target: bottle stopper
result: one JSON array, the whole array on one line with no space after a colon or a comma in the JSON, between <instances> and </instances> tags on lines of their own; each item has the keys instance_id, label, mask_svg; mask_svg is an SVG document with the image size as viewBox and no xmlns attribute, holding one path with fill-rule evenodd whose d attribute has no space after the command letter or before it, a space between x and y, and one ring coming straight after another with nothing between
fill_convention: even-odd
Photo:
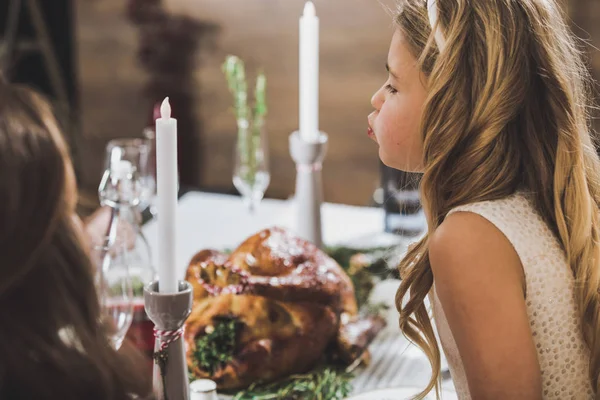
<instances>
[{"instance_id":1,"label":"bottle stopper","mask_svg":"<svg viewBox=\"0 0 600 400\"><path fill-rule=\"evenodd\" d=\"M133 174L134 170L133 165L127 160L119 160L112 163L111 166L111 171L115 179L128 179Z\"/></svg>"}]
</instances>

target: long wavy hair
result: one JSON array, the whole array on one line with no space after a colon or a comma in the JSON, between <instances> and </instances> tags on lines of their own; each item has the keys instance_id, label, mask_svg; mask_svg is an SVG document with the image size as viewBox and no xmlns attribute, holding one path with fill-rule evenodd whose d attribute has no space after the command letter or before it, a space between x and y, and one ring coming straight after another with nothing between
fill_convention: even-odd
<instances>
[{"instance_id":1,"label":"long wavy hair","mask_svg":"<svg viewBox=\"0 0 600 400\"><path fill-rule=\"evenodd\" d=\"M555 0L437 0L439 24L447 42L439 52L433 37L425 0L403 0L394 18L427 77L428 94L421 125L425 167L420 189L428 225L428 233L410 249L400 266L402 282L396 296L396 305L400 312L400 327L407 337L424 350L431 363L433 372L430 382L418 398L422 398L435 388L437 392L440 369L440 353L424 300L432 288L433 277L428 254L428 237L442 222L452 208L469 203L503 198L522 188L531 194L534 205L561 243L575 279L575 296L585 340L591 351L589 375L597 397L599 392L600 354L599 290L600 284L600 236L599 232L600 164L590 133L587 102L590 82L579 45L567 26L563 13Z\"/></svg>"},{"instance_id":2,"label":"long wavy hair","mask_svg":"<svg viewBox=\"0 0 600 400\"><path fill-rule=\"evenodd\" d=\"M67 146L62 137L49 105L41 96L26 88L0 83L0 365L0 399L126 400L133 394L147 395L148 380L143 378L133 359L120 356L112 347L100 320L100 308L94 285L93 272L87 245L83 241L82 231L74 214L77 195L75 180Z\"/></svg>"}]
</instances>

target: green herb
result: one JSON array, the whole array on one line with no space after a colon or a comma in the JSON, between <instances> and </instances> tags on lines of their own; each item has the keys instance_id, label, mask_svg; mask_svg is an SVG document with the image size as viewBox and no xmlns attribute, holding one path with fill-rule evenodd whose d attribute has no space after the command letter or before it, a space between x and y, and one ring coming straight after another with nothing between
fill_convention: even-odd
<instances>
[{"instance_id":1,"label":"green herb","mask_svg":"<svg viewBox=\"0 0 600 400\"><path fill-rule=\"evenodd\" d=\"M356 273L349 276L353 284L357 305L359 309L366 304L371 293L374 287L373 278L367 270L361 270Z\"/></svg>"},{"instance_id":2,"label":"green herb","mask_svg":"<svg viewBox=\"0 0 600 400\"><path fill-rule=\"evenodd\" d=\"M268 384L263 385L259 384L253 384L246 390L238 393L233 400L339 400L343 399L349 395L352 389L351 380L353 376L352 374L331 366L323 366L305 374L293 375L283 380Z\"/></svg>"},{"instance_id":3,"label":"green herb","mask_svg":"<svg viewBox=\"0 0 600 400\"><path fill-rule=\"evenodd\" d=\"M390 273L389 269L382 256L390 249L379 248L369 249L356 249L340 246L338 247L329 247L324 250L331 257L343 268L350 278L352 282L358 307L360 308L367 304L368 299L375 284L375 279L380 275L382 277ZM367 259L364 265L358 266L352 264L352 258L363 254Z\"/></svg>"},{"instance_id":4,"label":"green herb","mask_svg":"<svg viewBox=\"0 0 600 400\"><path fill-rule=\"evenodd\" d=\"M134 297L143 297L144 293L144 286L145 286L142 280L138 277L134 277L132 280L133 294Z\"/></svg>"},{"instance_id":5,"label":"green herb","mask_svg":"<svg viewBox=\"0 0 600 400\"><path fill-rule=\"evenodd\" d=\"M196 377L191 369L191 368L188 367L187 371L188 381L191 382L192 382L198 378Z\"/></svg>"},{"instance_id":6,"label":"green herb","mask_svg":"<svg viewBox=\"0 0 600 400\"><path fill-rule=\"evenodd\" d=\"M254 96L254 105L251 129L251 147L249 163L252 176L250 180L254 186L255 172L258 163L263 162L264 161L256 158L261 156L257 150L261 148L261 141L264 140L263 135L264 120L267 112L266 97L266 76L262 72L256 77L256 82Z\"/></svg>"},{"instance_id":7,"label":"green herb","mask_svg":"<svg viewBox=\"0 0 600 400\"><path fill-rule=\"evenodd\" d=\"M343 269L347 271L349 267L351 258L356 254L363 252L360 250L342 246L331 247L327 247L323 250L340 265Z\"/></svg>"},{"instance_id":8,"label":"green herb","mask_svg":"<svg viewBox=\"0 0 600 400\"><path fill-rule=\"evenodd\" d=\"M234 317L228 316L220 316L213 319L214 325L212 331L196 339L196 347L193 353L193 362L200 368L210 374L213 374L233 359L236 348L236 344L237 338L243 323Z\"/></svg>"},{"instance_id":9,"label":"green herb","mask_svg":"<svg viewBox=\"0 0 600 400\"><path fill-rule=\"evenodd\" d=\"M325 252L337 262L345 270L351 274L355 271L348 271L350 270L352 258L358 255L361 255L367 258L367 262L365 266L369 271L375 275L383 277L389 277L390 272L392 271L386 261L386 256L390 253L390 248L382 247L363 249L359 249L342 246L334 246L325 248Z\"/></svg>"},{"instance_id":10,"label":"green herb","mask_svg":"<svg viewBox=\"0 0 600 400\"><path fill-rule=\"evenodd\" d=\"M236 117L238 129L238 150L243 164L247 167L241 171L245 175L241 178L253 187L256 177L256 171L258 162L257 157L261 144L264 120L267 113L266 96L266 78L263 72L257 75L254 91L254 105L251 113L247 100L248 94L245 67L244 62L236 56L228 54L222 66L228 85L229 90L233 96L234 104L234 112Z\"/></svg>"},{"instance_id":11,"label":"green herb","mask_svg":"<svg viewBox=\"0 0 600 400\"><path fill-rule=\"evenodd\" d=\"M233 96L234 102L234 110L237 120L247 120L249 116L249 111L247 103L247 86L245 72L245 67L243 61L236 56L228 55L222 66L228 85L230 91Z\"/></svg>"},{"instance_id":12,"label":"green herb","mask_svg":"<svg viewBox=\"0 0 600 400\"><path fill-rule=\"evenodd\" d=\"M265 117L267 113L266 96L266 79L265 74L261 72L257 75L254 96L254 112L253 119L254 121L261 120Z\"/></svg>"},{"instance_id":13,"label":"green herb","mask_svg":"<svg viewBox=\"0 0 600 400\"><path fill-rule=\"evenodd\" d=\"M132 278L132 291L134 297L143 297L144 293L144 285L143 281L137 276ZM110 295L114 296L118 296L122 295L123 291L123 287L121 286L125 283L121 282L110 287Z\"/></svg>"}]
</instances>

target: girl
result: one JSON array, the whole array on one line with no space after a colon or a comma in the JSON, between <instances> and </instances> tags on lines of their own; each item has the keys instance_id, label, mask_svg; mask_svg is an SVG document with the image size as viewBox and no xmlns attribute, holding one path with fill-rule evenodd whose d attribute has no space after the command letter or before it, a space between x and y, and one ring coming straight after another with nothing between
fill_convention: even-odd
<instances>
[{"instance_id":1,"label":"girl","mask_svg":"<svg viewBox=\"0 0 600 400\"><path fill-rule=\"evenodd\" d=\"M119 356L112 348L99 321L100 309L94 286L92 267L82 237L82 224L74 214L77 195L73 170L67 148L47 103L38 95L22 87L13 87L0 83L0 255L0 395L0 399L125 400L134 395L145 395L145 381L138 376L132 362ZM66 340L59 332L69 331L73 340Z\"/></svg>"},{"instance_id":2,"label":"girl","mask_svg":"<svg viewBox=\"0 0 600 400\"><path fill-rule=\"evenodd\" d=\"M389 166L407 171L422 172L421 195L428 222L428 234L411 248L400 267L403 278L396 300L400 313L400 326L404 334L423 349L431 362L434 374L419 399L434 388L440 374L440 353L424 300L430 294L434 318L460 399L599 399L600 345L599 301L600 265L599 205L600 199L600 164L589 134L586 104L586 72L575 43L555 0L404 0L395 18L398 28L392 39L387 62L389 78L371 100L375 110L369 117L369 134L379 145L379 158Z\"/></svg>"}]
</instances>

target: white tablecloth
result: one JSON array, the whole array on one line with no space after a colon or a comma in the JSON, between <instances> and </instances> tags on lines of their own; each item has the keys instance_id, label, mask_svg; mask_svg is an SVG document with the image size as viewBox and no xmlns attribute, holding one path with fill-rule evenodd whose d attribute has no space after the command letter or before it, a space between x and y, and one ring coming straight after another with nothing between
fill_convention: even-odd
<instances>
[{"instance_id":1,"label":"white tablecloth","mask_svg":"<svg viewBox=\"0 0 600 400\"><path fill-rule=\"evenodd\" d=\"M264 199L254 214L250 214L239 197L229 195L189 192L180 199L177 212L177 263L178 275L183 277L188 263L192 256L201 249L213 248L217 249L234 248L241 242L261 229L274 226L280 226L294 230L294 201L284 200ZM373 245L391 246L405 242L398 236L384 233L384 214L382 209L325 203L322 208L323 234L323 241L329 245L343 244L347 245L369 247ZM153 251L157 248L157 222L153 220L144 225L143 232L148 240Z\"/></svg>"},{"instance_id":2,"label":"white tablecloth","mask_svg":"<svg viewBox=\"0 0 600 400\"><path fill-rule=\"evenodd\" d=\"M183 278L188 262L197 251L208 248L221 249L233 249L242 241L263 228L279 225L294 230L294 201L264 199L254 214L250 214L239 197L226 195L190 192L180 199L177 212L177 274ZM388 325L371 346L372 362L369 366L359 371L353 385L355 394L375 389L406 386L422 387L427 383L430 372L429 365L423 353L409 343L400 333L397 325L398 315L393 306L394 296L400 281L388 280L378 284L373 292L373 300L377 302L384 301L392 306L388 318ZM326 245L344 245L360 247L389 246L407 246L408 239L384 233L384 211L377 208L352 206L325 203L322 208L323 238ZM154 255L157 248L157 221L149 221L143 229ZM451 382L444 382L444 388L452 388ZM443 398L451 400L450 395Z\"/></svg>"}]
</instances>

